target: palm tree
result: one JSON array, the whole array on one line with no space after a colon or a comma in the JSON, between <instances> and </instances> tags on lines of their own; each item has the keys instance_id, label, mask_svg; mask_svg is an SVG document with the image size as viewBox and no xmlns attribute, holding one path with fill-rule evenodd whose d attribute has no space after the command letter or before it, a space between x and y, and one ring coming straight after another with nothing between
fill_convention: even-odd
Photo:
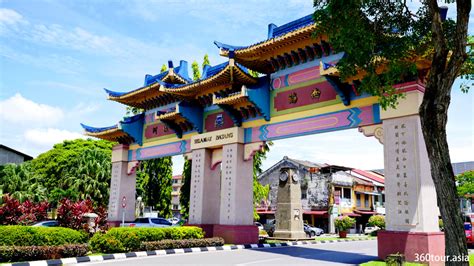
<instances>
[{"instance_id":1,"label":"palm tree","mask_svg":"<svg viewBox=\"0 0 474 266\"><path fill-rule=\"evenodd\" d=\"M29 161L19 165L12 164L8 164L3 167L0 172L0 180L2 195L8 193L14 198L22 202L29 200L34 202L38 202L46 200L47 196L46 189L42 186L34 172Z\"/></svg>"},{"instance_id":2,"label":"palm tree","mask_svg":"<svg viewBox=\"0 0 474 266\"><path fill-rule=\"evenodd\" d=\"M67 186L74 189L79 192L79 199L86 199L90 198L93 202L101 206L106 206L108 202L109 191L109 187L111 176L111 169L110 154L100 150L95 149L93 150L87 150L77 159L75 168L66 173L66 178L65 182Z\"/></svg>"}]
</instances>

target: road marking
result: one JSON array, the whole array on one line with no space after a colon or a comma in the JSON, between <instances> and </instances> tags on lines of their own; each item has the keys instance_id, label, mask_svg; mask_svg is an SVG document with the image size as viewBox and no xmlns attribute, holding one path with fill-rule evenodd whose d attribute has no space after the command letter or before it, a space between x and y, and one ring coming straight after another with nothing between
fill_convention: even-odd
<instances>
[{"instance_id":1,"label":"road marking","mask_svg":"<svg viewBox=\"0 0 474 266\"><path fill-rule=\"evenodd\" d=\"M243 266L247 265L256 264L272 261L281 260L281 258L272 258L274 259L270 259L260 260L254 261L238 264L234 264L237 266Z\"/></svg>"}]
</instances>

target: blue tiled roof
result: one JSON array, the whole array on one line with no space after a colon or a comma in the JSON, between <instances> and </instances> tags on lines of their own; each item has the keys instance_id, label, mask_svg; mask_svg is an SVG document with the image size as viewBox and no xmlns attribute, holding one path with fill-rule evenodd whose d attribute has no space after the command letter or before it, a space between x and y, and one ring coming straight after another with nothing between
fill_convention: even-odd
<instances>
[{"instance_id":1,"label":"blue tiled roof","mask_svg":"<svg viewBox=\"0 0 474 266\"><path fill-rule=\"evenodd\" d=\"M229 51L235 51L251 47L267 41L274 38L279 37L288 33L296 30L310 25L314 23L312 14L306 16L277 27L277 26L271 23L269 27L268 38L254 44L246 46L235 46L215 41L213 42L218 48Z\"/></svg>"},{"instance_id":2,"label":"blue tiled roof","mask_svg":"<svg viewBox=\"0 0 474 266\"><path fill-rule=\"evenodd\" d=\"M129 93L127 92L117 92L109 90L104 88L105 91L109 96L114 97L119 97L123 95Z\"/></svg>"},{"instance_id":3,"label":"blue tiled roof","mask_svg":"<svg viewBox=\"0 0 474 266\"><path fill-rule=\"evenodd\" d=\"M192 79L189 77L188 72L188 65L187 61L181 59L180 64L178 67L174 68L174 73L176 74L188 82L192 82Z\"/></svg>"},{"instance_id":4,"label":"blue tiled roof","mask_svg":"<svg viewBox=\"0 0 474 266\"><path fill-rule=\"evenodd\" d=\"M171 88L171 89L184 87L185 86L191 85L195 83L201 82L212 77L216 75L224 69L229 63L228 61L214 66L205 66L203 72L202 78L196 81L186 84L172 84L161 81L156 81L166 88Z\"/></svg>"},{"instance_id":5,"label":"blue tiled roof","mask_svg":"<svg viewBox=\"0 0 474 266\"><path fill-rule=\"evenodd\" d=\"M158 80L162 80L168 73L168 71L164 71L164 72L158 74L153 76L154 75L148 75L150 74L145 75L144 87L150 85L154 83Z\"/></svg>"},{"instance_id":6,"label":"blue tiled roof","mask_svg":"<svg viewBox=\"0 0 474 266\"><path fill-rule=\"evenodd\" d=\"M94 127L88 126L84 124L81 123L81 125L85 131L92 133L98 133L106 131L111 129L115 129L119 127L116 125L111 126L107 127Z\"/></svg>"},{"instance_id":7,"label":"blue tiled roof","mask_svg":"<svg viewBox=\"0 0 474 266\"><path fill-rule=\"evenodd\" d=\"M273 38L278 37L303 27L310 25L314 23L312 14L306 16L288 23L280 26L273 29L272 36Z\"/></svg>"},{"instance_id":8,"label":"blue tiled roof","mask_svg":"<svg viewBox=\"0 0 474 266\"><path fill-rule=\"evenodd\" d=\"M123 124L127 124L135 122L142 118L145 115L142 113L140 114L139 114L129 117L124 117Z\"/></svg>"}]
</instances>

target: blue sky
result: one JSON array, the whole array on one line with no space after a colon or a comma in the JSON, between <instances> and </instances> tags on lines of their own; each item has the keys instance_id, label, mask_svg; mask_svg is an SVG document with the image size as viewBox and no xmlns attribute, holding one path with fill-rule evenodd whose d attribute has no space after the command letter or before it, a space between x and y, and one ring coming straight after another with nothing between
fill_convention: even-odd
<instances>
[{"instance_id":1,"label":"blue sky","mask_svg":"<svg viewBox=\"0 0 474 266\"><path fill-rule=\"evenodd\" d=\"M163 64L172 59L177 65L180 59L200 62L207 52L212 65L223 61L212 41L217 40L228 44L245 45L265 39L268 23L282 24L313 12L311 0L269 1L154 1L130 0L98 1L94 0L74 1L37 0L33 1L0 1L0 143L35 156L51 148L53 144L66 139L82 137L80 122L95 126L106 126L114 124L124 115L125 106L107 100L103 88L119 91L128 91L143 85L144 74L157 74ZM268 167L286 155L293 158L351 166L366 169L383 167L383 148L374 138L367 138L355 130L350 130L276 141L264 165ZM448 127L448 137L453 161L474 160L473 92L460 94L458 81L454 87ZM179 173L182 167L182 159L176 156L174 172ZM471 12L470 31L472 35L473 16ZM450 8L449 15L453 16L454 8Z\"/></svg>"}]
</instances>

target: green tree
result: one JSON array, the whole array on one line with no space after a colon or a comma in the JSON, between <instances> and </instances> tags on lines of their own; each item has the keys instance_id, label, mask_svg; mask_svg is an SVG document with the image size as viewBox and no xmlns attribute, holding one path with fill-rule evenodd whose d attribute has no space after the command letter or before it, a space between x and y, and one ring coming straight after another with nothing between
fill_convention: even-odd
<instances>
[{"instance_id":1,"label":"green tree","mask_svg":"<svg viewBox=\"0 0 474 266\"><path fill-rule=\"evenodd\" d=\"M341 79L345 80L358 73L364 73L359 89L380 97L380 102L383 107L395 107L402 94L396 94L392 85L405 79L414 78L417 74L414 60L409 60L412 55L423 55L432 61L426 84L426 89L420 109L421 124L431 168L431 173L437 193L438 201L445 228L446 255L452 256L467 255L466 241L456 189L454 174L452 169L446 135L447 116L453 82L459 75L463 74L472 79L472 74L465 62L468 56L466 47L467 43L467 29L471 7L471 0L456 0L456 22L449 20L442 22L437 0L426 0L414 15L403 1L333 1L315 0L314 22L318 25L315 36L328 36L330 45L337 51L345 51L345 56L337 64ZM445 263L450 266L453 261ZM468 54L472 56L472 51Z\"/></svg>"},{"instance_id":2,"label":"green tree","mask_svg":"<svg viewBox=\"0 0 474 266\"><path fill-rule=\"evenodd\" d=\"M457 188L458 196L461 197L469 197L474 194L474 171L467 171L456 176Z\"/></svg>"},{"instance_id":3,"label":"green tree","mask_svg":"<svg viewBox=\"0 0 474 266\"><path fill-rule=\"evenodd\" d=\"M189 206L190 198L191 176L192 164L192 160L186 160L185 158L182 175L182 183L183 181L180 191L180 205L181 209L180 211L182 215L183 218L186 219L189 217Z\"/></svg>"},{"instance_id":4,"label":"green tree","mask_svg":"<svg viewBox=\"0 0 474 266\"><path fill-rule=\"evenodd\" d=\"M192 63L192 65L193 79L195 81L199 80L201 78L201 74L199 69L199 65L196 60Z\"/></svg>"},{"instance_id":5,"label":"green tree","mask_svg":"<svg viewBox=\"0 0 474 266\"><path fill-rule=\"evenodd\" d=\"M53 149L39 155L38 157L31 161L31 167L37 176L40 183L43 186L47 189L48 193L52 191L56 188L64 189L65 190L68 188L65 182L65 175L71 170L76 168L76 162L83 153L88 150L97 149L107 153L110 157L113 143L105 140L81 139L77 139L75 140L68 140L54 145Z\"/></svg>"},{"instance_id":6,"label":"green tree","mask_svg":"<svg viewBox=\"0 0 474 266\"><path fill-rule=\"evenodd\" d=\"M167 66L165 65L167 64L163 64L160 70L160 73L162 73L168 70Z\"/></svg>"},{"instance_id":7,"label":"green tree","mask_svg":"<svg viewBox=\"0 0 474 266\"><path fill-rule=\"evenodd\" d=\"M262 172L262 166L263 162L266 158L266 153L270 150L270 146L273 145L273 142L269 141L263 145L262 150L256 152L253 158L253 192L254 214L254 220L258 220L259 216L256 211L256 206L261 204L262 200L267 199L270 190L269 185L264 185L266 186L261 185L258 181L258 177Z\"/></svg>"},{"instance_id":8,"label":"green tree","mask_svg":"<svg viewBox=\"0 0 474 266\"><path fill-rule=\"evenodd\" d=\"M111 176L111 156L110 152L97 149L85 150L78 159L77 157L74 163L75 167L69 170L66 174L66 183L68 187L78 192L80 200L92 199L93 203L99 206L108 206L109 192Z\"/></svg>"},{"instance_id":9,"label":"green tree","mask_svg":"<svg viewBox=\"0 0 474 266\"><path fill-rule=\"evenodd\" d=\"M203 70L206 65L210 65L210 63L209 59L208 54L205 54L203 59L202 68Z\"/></svg>"},{"instance_id":10,"label":"green tree","mask_svg":"<svg viewBox=\"0 0 474 266\"><path fill-rule=\"evenodd\" d=\"M19 165L12 164L8 164L3 166L0 172L0 188L2 191L2 193L9 194L14 198L21 202L28 200L34 202L38 202L46 200L47 197L46 188L43 187L39 181L38 176L34 172L31 165L31 162L26 162Z\"/></svg>"},{"instance_id":11,"label":"green tree","mask_svg":"<svg viewBox=\"0 0 474 266\"><path fill-rule=\"evenodd\" d=\"M172 161L171 157L162 157L164 158L151 159L141 163L137 172L137 180L141 180L138 186L141 187L140 192L144 202L147 206L151 206L159 212L160 217L171 217L171 202L172 180Z\"/></svg>"}]
</instances>

